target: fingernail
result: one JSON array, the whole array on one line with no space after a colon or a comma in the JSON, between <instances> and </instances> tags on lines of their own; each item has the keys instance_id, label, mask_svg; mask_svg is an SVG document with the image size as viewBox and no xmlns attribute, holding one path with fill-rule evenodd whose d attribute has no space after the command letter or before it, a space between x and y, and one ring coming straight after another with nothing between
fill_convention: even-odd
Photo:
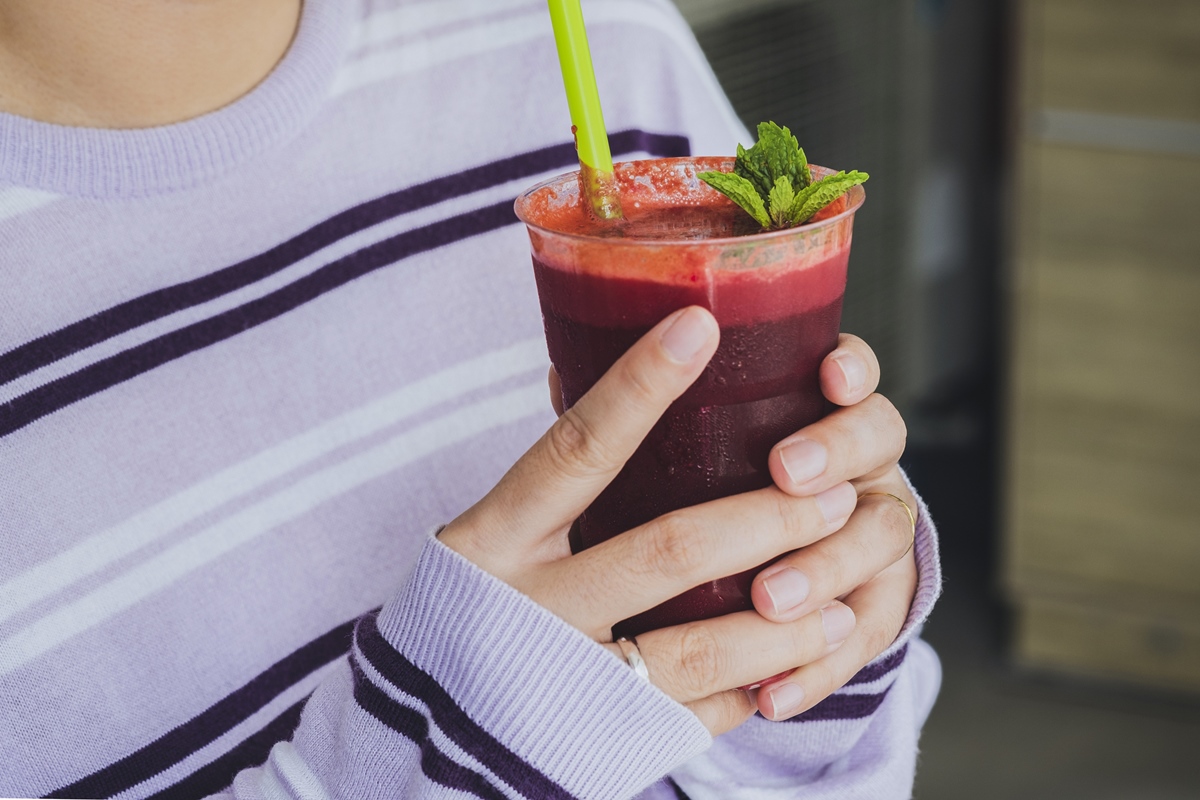
<instances>
[{"instance_id":1,"label":"fingernail","mask_svg":"<svg viewBox=\"0 0 1200 800\"><path fill-rule=\"evenodd\" d=\"M785 568L764 579L763 585L772 603L773 609L776 614L783 614L794 609L806 600L810 592L810 582L806 575L799 571L791 568Z\"/></svg>"},{"instance_id":2,"label":"fingernail","mask_svg":"<svg viewBox=\"0 0 1200 800\"><path fill-rule=\"evenodd\" d=\"M805 693L802 687L793 683L784 682L770 688L769 693L772 702L773 716L776 719L786 716L798 710L804 701Z\"/></svg>"},{"instance_id":3,"label":"fingernail","mask_svg":"<svg viewBox=\"0 0 1200 800\"><path fill-rule=\"evenodd\" d=\"M797 484L803 484L819 476L826 469L828 457L825 447L817 442L805 439L799 439L781 449L780 454L781 460L785 470L793 482Z\"/></svg>"},{"instance_id":4,"label":"fingernail","mask_svg":"<svg viewBox=\"0 0 1200 800\"><path fill-rule=\"evenodd\" d=\"M862 389L866 382L867 376L866 365L858 358L849 354L835 356L833 360L843 374L848 391L853 393Z\"/></svg>"},{"instance_id":5,"label":"fingernail","mask_svg":"<svg viewBox=\"0 0 1200 800\"><path fill-rule=\"evenodd\" d=\"M822 622L827 643L831 645L839 643L848 638L856 624L856 619L852 609L840 603L832 603L821 610Z\"/></svg>"},{"instance_id":6,"label":"fingernail","mask_svg":"<svg viewBox=\"0 0 1200 800\"><path fill-rule=\"evenodd\" d=\"M687 364L703 349L711 334L711 325L701 310L692 308L684 311L662 335L662 343L670 358L680 364Z\"/></svg>"},{"instance_id":7,"label":"fingernail","mask_svg":"<svg viewBox=\"0 0 1200 800\"><path fill-rule=\"evenodd\" d=\"M827 523L832 524L846 520L854 510L857 502L857 495L853 486L847 483L843 483L817 495L815 499L819 508Z\"/></svg>"}]
</instances>

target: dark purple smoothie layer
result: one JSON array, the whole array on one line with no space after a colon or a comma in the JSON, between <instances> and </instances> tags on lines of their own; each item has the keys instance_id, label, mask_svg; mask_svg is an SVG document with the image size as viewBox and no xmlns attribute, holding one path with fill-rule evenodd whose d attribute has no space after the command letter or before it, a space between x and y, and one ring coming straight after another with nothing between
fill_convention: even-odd
<instances>
[{"instance_id":1,"label":"dark purple smoothie layer","mask_svg":"<svg viewBox=\"0 0 1200 800\"><path fill-rule=\"evenodd\" d=\"M836 346L841 300L804 314L749 326L723 327L720 347L700 380L668 410L615 479L580 518L572 545L584 549L677 509L768 486L773 482L767 469L767 455L777 442L822 417L828 411L817 378L820 361ZM574 404L622 353L647 330L584 325L549 313L544 316L551 357L562 379L564 405ZM702 619L749 608L749 586L756 569L695 590L618 626L614 633L627 636L689 620Z\"/></svg>"}]
</instances>

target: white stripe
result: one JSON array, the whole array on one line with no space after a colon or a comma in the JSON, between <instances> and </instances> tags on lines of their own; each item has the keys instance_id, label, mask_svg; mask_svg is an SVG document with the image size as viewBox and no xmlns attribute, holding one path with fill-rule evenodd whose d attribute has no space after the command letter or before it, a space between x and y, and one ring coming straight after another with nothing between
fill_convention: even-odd
<instances>
[{"instance_id":1,"label":"white stripe","mask_svg":"<svg viewBox=\"0 0 1200 800\"><path fill-rule=\"evenodd\" d=\"M874 681L858 684L843 686L836 691L836 696L865 695L876 695L888 690L899 675L899 671L903 668L903 661L899 666Z\"/></svg>"},{"instance_id":2,"label":"white stripe","mask_svg":"<svg viewBox=\"0 0 1200 800\"><path fill-rule=\"evenodd\" d=\"M74 373L91 364L151 340L267 295L310 274L334 261L396 235L497 203L511 200L528 187L561 171L553 170L447 200L403 214L343 238L272 275L207 302L176 312L104 341L40 368L0 386L0 405L57 379Z\"/></svg>"},{"instance_id":3,"label":"white stripe","mask_svg":"<svg viewBox=\"0 0 1200 800\"><path fill-rule=\"evenodd\" d=\"M419 72L453 61L511 47L545 37L552 37L552 26L545 10L473 29L408 43L396 49L372 54L347 66L335 81L331 94L336 96L388 79ZM718 102L730 130L743 131L744 127L729 104L712 71L685 24L675 11L651 6L637 0L613 0L586 10L586 18L590 28L608 24L630 24L651 29L663 35L675 45L688 64L689 69L706 84L706 89Z\"/></svg>"},{"instance_id":4,"label":"white stripe","mask_svg":"<svg viewBox=\"0 0 1200 800\"><path fill-rule=\"evenodd\" d=\"M197 533L50 614L0 642L0 676L4 676L79 635L86 632L261 535L367 483L450 446L500 426L541 413L545 402L545 386L539 383L470 405L407 431L378 446L334 466L325 468Z\"/></svg>"},{"instance_id":5,"label":"white stripe","mask_svg":"<svg viewBox=\"0 0 1200 800\"><path fill-rule=\"evenodd\" d=\"M539 2L528 0L438 0L436 2L408 5L389 11L381 12L369 17L360 23L354 36L355 47L373 46L405 36L413 36L438 27L466 21L522 7L544 6Z\"/></svg>"},{"instance_id":6,"label":"white stripe","mask_svg":"<svg viewBox=\"0 0 1200 800\"><path fill-rule=\"evenodd\" d=\"M821 767L820 772L823 790L816 794L826 797L912 797L909 791L899 794L894 793L893 772L897 763L903 763L905 748L915 749L915 740L921 726L914 721L913 696L914 663L907 661L898 671L892 692L869 720L870 727L875 731L874 741L887 741L890 752L871 752L869 765L861 763L863 754L854 751L872 746L859 743L848 753ZM740 754L724 740L718 740L710 750L684 763L671 772L671 776L688 797L694 800L795 800L798 782L803 779L783 767L779 770L753 771ZM844 778L850 769L859 770L855 784L860 790L853 794L845 790ZM807 726L846 726L845 722L833 720L824 722L780 723ZM808 733L808 741L821 742L824 735ZM859 720L854 723L866 727L868 720Z\"/></svg>"},{"instance_id":7,"label":"white stripe","mask_svg":"<svg viewBox=\"0 0 1200 800\"><path fill-rule=\"evenodd\" d=\"M270 800L293 800L298 797L307 800L330 800L331 796L319 778L303 760L290 742L285 741L277 744L272 748L271 755L263 770L264 774L262 784L265 796ZM265 784L270 784L269 790Z\"/></svg>"},{"instance_id":8,"label":"white stripe","mask_svg":"<svg viewBox=\"0 0 1200 800\"><path fill-rule=\"evenodd\" d=\"M546 13L535 13L479 27L406 43L400 48L374 53L349 64L340 72L331 89L331 96L337 96L373 83L406 74L414 73L474 55L503 49L553 34L549 17Z\"/></svg>"},{"instance_id":9,"label":"white stripe","mask_svg":"<svg viewBox=\"0 0 1200 800\"><path fill-rule=\"evenodd\" d=\"M508 348L477 357L413 383L393 393L340 416L228 468L160 502L129 519L100 533L0 584L0 624L22 610L94 574L122 558L166 536L191 521L341 447L364 438L420 412L505 379L543 367L548 364L542 339L528 339Z\"/></svg>"},{"instance_id":10,"label":"white stripe","mask_svg":"<svg viewBox=\"0 0 1200 800\"><path fill-rule=\"evenodd\" d=\"M318 668L289 686L260 709L208 744L190 753L146 780L112 796L114 800L140 800L174 786L225 755L252 736L264 729L287 709L308 697L329 679L336 677L339 670L348 670L348 660L343 656Z\"/></svg>"},{"instance_id":11,"label":"white stripe","mask_svg":"<svg viewBox=\"0 0 1200 800\"><path fill-rule=\"evenodd\" d=\"M305 795L290 795L277 768L269 761L260 768L249 770L252 785L256 788L262 800L296 800L296 797L305 797ZM317 795L314 800L321 796Z\"/></svg>"},{"instance_id":12,"label":"white stripe","mask_svg":"<svg viewBox=\"0 0 1200 800\"><path fill-rule=\"evenodd\" d=\"M60 195L45 191L21 187L13 187L6 189L0 190L0 222L43 207L59 199Z\"/></svg>"},{"instance_id":13,"label":"white stripe","mask_svg":"<svg viewBox=\"0 0 1200 800\"><path fill-rule=\"evenodd\" d=\"M0 403L8 402L31 391L140 344L267 295L307 275L333 261L400 233L514 197L526 188L558 173L556 169L542 174L516 180L409 212L344 238L269 277L195 307L191 307L113 337L0 386ZM647 23L670 36L693 65L698 75L707 80L732 130L743 130L701 54L675 15L634 0L604 4L588 14L600 24L608 22ZM371 81L389 78L398 70L421 69L432 64L422 60L432 51L441 59L460 57L451 49L441 50L444 39L434 39L417 48L401 50L416 59L410 63L390 52L372 56ZM491 38L496 26L468 32L472 46L497 47L500 41L522 41L551 33L542 12L502 23L508 37ZM0 590L0 624L5 619L3 594Z\"/></svg>"},{"instance_id":14,"label":"white stripe","mask_svg":"<svg viewBox=\"0 0 1200 800\"><path fill-rule=\"evenodd\" d=\"M1170 120L1054 109L1044 109L1034 118L1034 135L1046 141L1121 150L1200 157L1200 123L1178 120Z\"/></svg>"}]
</instances>

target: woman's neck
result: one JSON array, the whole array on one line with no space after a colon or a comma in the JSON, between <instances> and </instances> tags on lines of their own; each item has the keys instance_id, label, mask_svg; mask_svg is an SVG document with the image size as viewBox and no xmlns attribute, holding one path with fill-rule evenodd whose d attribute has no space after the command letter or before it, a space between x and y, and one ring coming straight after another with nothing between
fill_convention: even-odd
<instances>
[{"instance_id":1,"label":"woman's neck","mask_svg":"<svg viewBox=\"0 0 1200 800\"><path fill-rule=\"evenodd\" d=\"M3 0L0 4L0 111L63 125L109 128L144 128L183 121L220 108L243 96L266 77L286 52L299 22L301 0Z\"/></svg>"}]
</instances>

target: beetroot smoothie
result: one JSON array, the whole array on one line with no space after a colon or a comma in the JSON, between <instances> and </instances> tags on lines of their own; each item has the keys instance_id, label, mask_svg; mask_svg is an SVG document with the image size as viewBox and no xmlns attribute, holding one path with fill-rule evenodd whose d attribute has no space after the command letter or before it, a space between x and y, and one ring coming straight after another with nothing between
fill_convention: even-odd
<instances>
[{"instance_id":1,"label":"beetroot smoothie","mask_svg":"<svg viewBox=\"0 0 1200 800\"><path fill-rule=\"evenodd\" d=\"M517 213L528 225L550 357L561 380L564 407L573 406L635 341L673 311L693 304L711 309L721 328L721 344L703 375L669 409L617 477L580 518L573 533L573 548L586 548L677 509L771 485L767 456L775 443L823 416L828 410L817 379L820 363L837 342L854 213L864 197L858 187L807 226L763 234L744 212L695 177L697 171L731 169L732 159L708 158L627 162L616 167L626 221L617 227L592 221L580 201L577 176L564 176L532 189L517 202ZM623 636L752 608L748 589L757 569L704 584L614 627L614 635Z\"/></svg>"}]
</instances>

